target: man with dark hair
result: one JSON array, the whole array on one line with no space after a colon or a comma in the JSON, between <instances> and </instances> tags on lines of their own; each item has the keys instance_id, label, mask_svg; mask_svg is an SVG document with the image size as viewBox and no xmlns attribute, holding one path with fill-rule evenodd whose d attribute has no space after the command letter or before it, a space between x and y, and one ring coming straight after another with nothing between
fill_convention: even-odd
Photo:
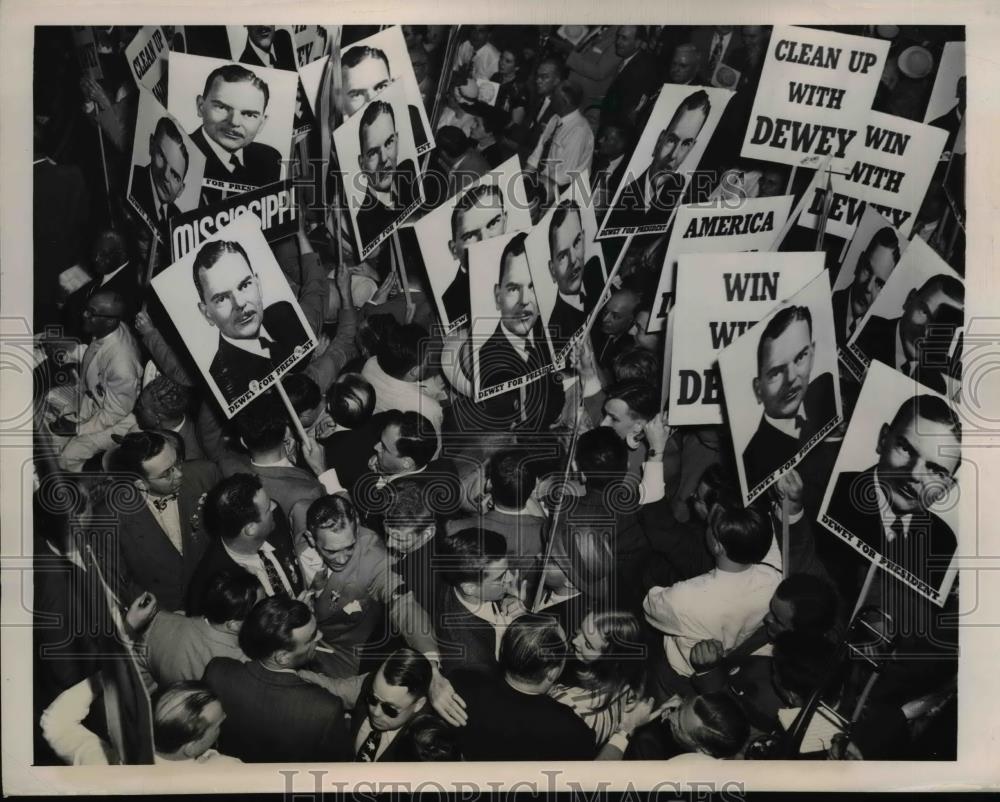
<instances>
[{"instance_id":1,"label":"man with dark hair","mask_svg":"<svg viewBox=\"0 0 1000 802\"><path fill-rule=\"evenodd\" d=\"M360 118L358 167L365 181L365 196L357 212L356 220L362 251L374 244L384 232L391 228L419 197L420 190L413 161L408 159L398 164L399 139L393 107L387 102L375 100L366 107Z\"/></svg>"},{"instance_id":2,"label":"man with dark hair","mask_svg":"<svg viewBox=\"0 0 1000 802\"><path fill-rule=\"evenodd\" d=\"M220 479L214 463L201 460L182 463L175 448L158 432L140 432L126 434L110 455L109 468L112 473L120 474L135 486L143 500L141 505L113 505L113 492L107 505L117 521L114 556L116 562L106 568L131 600L146 590L153 593L162 609L172 611L184 608L185 592L209 544L209 538L200 521L199 499Z\"/></svg>"},{"instance_id":3,"label":"man with dark hair","mask_svg":"<svg viewBox=\"0 0 1000 802\"><path fill-rule=\"evenodd\" d=\"M538 173L539 180L546 186L550 198L555 198L570 185L572 181L590 168L594 147L594 136L590 124L581 112L582 90L572 82L563 81L552 95L553 114L539 136L538 141L526 162L527 171Z\"/></svg>"},{"instance_id":4,"label":"man with dark hair","mask_svg":"<svg viewBox=\"0 0 1000 802\"><path fill-rule=\"evenodd\" d=\"M738 703L725 693L708 693L690 697L685 700L679 698L667 707L666 721L675 744L685 750L680 754L666 760L677 765L691 763L700 765L704 760L734 758L743 748L750 734L750 726L746 716ZM646 759L654 757L653 755L636 755L637 759Z\"/></svg>"},{"instance_id":5,"label":"man with dark hair","mask_svg":"<svg viewBox=\"0 0 1000 802\"><path fill-rule=\"evenodd\" d=\"M244 572L223 572L213 577L206 589L201 617L180 615L166 611L158 611L143 636L143 648L139 649L140 658L144 657L146 666L159 685L167 685L184 680L200 680L208 663L215 657L228 657L238 660L247 660L238 643L238 634L243 622L260 596L260 586L253 576Z\"/></svg>"},{"instance_id":6,"label":"man with dark hair","mask_svg":"<svg viewBox=\"0 0 1000 802\"><path fill-rule=\"evenodd\" d=\"M376 402L376 394L370 383L358 373L348 373L339 375L327 392L327 410L335 425L333 432L319 442L325 450L325 461L328 468L335 469L340 485L350 492L359 478L367 472L371 453L383 430L389 413L373 414Z\"/></svg>"},{"instance_id":7,"label":"man with dark hair","mask_svg":"<svg viewBox=\"0 0 1000 802\"><path fill-rule=\"evenodd\" d=\"M535 68L534 81L534 93L526 109L523 124L511 132L520 144L518 154L523 164L535 149L549 121L557 113L552 100L556 90L567 76L565 65L557 55L542 56Z\"/></svg>"},{"instance_id":8,"label":"man with dark hair","mask_svg":"<svg viewBox=\"0 0 1000 802\"><path fill-rule=\"evenodd\" d=\"M202 614L208 586L217 573L229 571L243 571L254 576L267 596L282 595L297 596L305 588L293 549L287 517L278 505L272 501L255 474L237 473L223 479L212 488L204 502L201 515L206 529L214 538L192 577L188 590L186 610L188 614Z\"/></svg>"},{"instance_id":9,"label":"man with dark hair","mask_svg":"<svg viewBox=\"0 0 1000 802\"><path fill-rule=\"evenodd\" d=\"M815 354L811 312L806 306L790 306L781 310L768 322L760 336L757 349L757 372L752 381L755 397L764 410L758 426L744 450L742 456L748 490L752 490L792 459L807 442L836 417L834 377L827 371L812 379L812 370Z\"/></svg>"},{"instance_id":10,"label":"man with dark hair","mask_svg":"<svg viewBox=\"0 0 1000 802\"><path fill-rule=\"evenodd\" d=\"M274 25L245 26L247 30L247 43L239 59L241 63L253 66L267 67L285 70L295 70L297 66L292 42L287 31L278 31Z\"/></svg>"},{"instance_id":11,"label":"man with dark hair","mask_svg":"<svg viewBox=\"0 0 1000 802\"><path fill-rule=\"evenodd\" d=\"M553 342L565 342L584 326L588 316L596 306L604 285L600 259L596 254L584 263L585 251L584 233L579 206L573 199L559 202L554 212L548 229L549 259L549 273L559 292L548 322Z\"/></svg>"},{"instance_id":12,"label":"man with dark hair","mask_svg":"<svg viewBox=\"0 0 1000 802\"><path fill-rule=\"evenodd\" d=\"M678 44L674 50L667 74L668 83L680 85L691 85L695 83L701 68L701 56L697 46L689 42Z\"/></svg>"},{"instance_id":13,"label":"man with dark hair","mask_svg":"<svg viewBox=\"0 0 1000 802\"><path fill-rule=\"evenodd\" d=\"M952 560L957 544L955 535L948 524L929 508L947 496L956 485L956 474L961 461L960 448L962 436L961 422L956 412L941 397L925 394L906 399L890 422L881 425L876 446L877 463L863 472L844 471L837 477L826 514L833 522L892 562L936 588Z\"/></svg>"},{"instance_id":14,"label":"man with dark hair","mask_svg":"<svg viewBox=\"0 0 1000 802\"><path fill-rule=\"evenodd\" d=\"M238 759L219 753L214 747L226 716L218 697L201 681L186 681L173 684L157 693L151 701L153 717L154 764L167 764L192 762L200 764L210 763L214 766L243 763Z\"/></svg>"},{"instance_id":15,"label":"man with dark hair","mask_svg":"<svg viewBox=\"0 0 1000 802\"><path fill-rule=\"evenodd\" d=\"M647 36L645 26L623 26L618 27L614 46L616 55L621 59L617 74L604 97L601 107L601 123L612 117L626 119L635 125L638 113L651 99L659 87L657 79L660 73L656 59L645 46Z\"/></svg>"},{"instance_id":16,"label":"man with dark hair","mask_svg":"<svg viewBox=\"0 0 1000 802\"><path fill-rule=\"evenodd\" d=\"M251 612L240 631L239 642L250 662L244 663L225 657L214 658L206 669L204 680L218 696L227 714L220 737L220 745L225 752L248 762L296 762L349 760L352 752L341 699L329 691L300 677L296 671L313 661L320 635L315 618L307 605L285 595L262 600Z\"/></svg>"},{"instance_id":17,"label":"man with dark hair","mask_svg":"<svg viewBox=\"0 0 1000 802\"><path fill-rule=\"evenodd\" d=\"M591 188L593 192L593 203L596 219L602 221L623 178L628 164L628 158L633 146L635 135L633 127L626 120L611 117L602 121L597 136L597 149L591 173Z\"/></svg>"},{"instance_id":18,"label":"man with dark hair","mask_svg":"<svg viewBox=\"0 0 1000 802\"><path fill-rule=\"evenodd\" d=\"M190 136L206 156L205 179L219 182L256 187L266 186L280 179L282 155L273 147L254 141L267 119L270 87L253 72L237 64L228 64L214 70L208 75L203 92L196 99L198 117L202 120L202 125Z\"/></svg>"},{"instance_id":19,"label":"man with dark hair","mask_svg":"<svg viewBox=\"0 0 1000 802\"><path fill-rule=\"evenodd\" d=\"M661 413L659 391L645 381L635 380L619 383L607 389L603 410L604 416L599 425L610 427L624 440L630 451L629 466L630 473L641 477L643 464L648 453L648 446L644 444L646 425Z\"/></svg>"},{"instance_id":20,"label":"man with dark hair","mask_svg":"<svg viewBox=\"0 0 1000 802\"><path fill-rule=\"evenodd\" d=\"M957 80L955 90L956 104L946 113L928 122L929 125L944 129L949 133L945 143L943 155L951 152L954 148L958 133L965 115L966 107L966 76L962 75Z\"/></svg>"},{"instance_id":21,"label":"man with dark hair","mask_svg":"<svg viewBox=\"0 0 1000 802\"><path fill-rule=\"evenodd\" d=\"M429 337L426 329L414 322L390 329L375 355L366 362L362 370L362 375L371 385L375 394L375 412L394 410L416 412L431 421L436 431L440 431L443 419L439 388L434 388L428 364L429 350Z\"/></svg>"},{"instance_id":22,"label":"man with dark hair","mask_svg":"<svg viewBox=\"0 0 1000 802\"><path fill-rule=\"evenodd\" d=\"M187 148L180 130L170 117L160 117L149 139L149 164L134 166L130 187L130 199L143 213L148 223L162 236L167 234L167 220L181 212L175 202L184 189L189 160Z\"/></svg>"},{"instance_id":23,"label":"man with dark hair","mask_svg":"<svg viewBox=\"0 0 1000 802\"><path fill-rule=\"evenodd\" d=\"M949 361L945 356L957 329L964 324L964 282L953 275L939 274L926 280L920 288L909 291L904 302L901 316L896 318L871 317L857 336L854 346L867 357L890 366L930 388L943 393L947 391L946 372L942 367Z\"/></svg>"},{"instance_id":24,"label":"man with dark hair","mask_svg":"<svg viewBox=\"0 0 1000 802\"><path fill-rule=\"evenodd\" d=\"M503 193L498 185L481 183L471 188L458 198L451 216L451 238L448 244L449 250L458 264L458 272L441 297L447 318L445 323L451 324L469 312L470 294L468 272L469 268L467 250L470 245L504 234L506 230L506 216Z\"/></svg>"},{"instance_id":25,"label":"man with dark hair","mask_svg":"<svg viewBox=\"0 0 1000 802\"><path fill-rule=\"evenodd\" d=\"M679 170L693 149L711 111L711 102L705 90L698 90L683 100L675 111L668 124L660 133L653 148L650 164L642 174L623 188L617 202L608 215L605 228L614 229L639 227L641 233L651 227L663 228L668 222L674 209L680 201L687 183L686 178Z\"/></svg>"},{"instance_id":26,"label":"man with dark hair","mask_svg":"<svg viewBox=\"0 0 1000 802\"><path fill-rule=\"evenodd\" d=\"M358 45L349 48L341 53L341 94L338 104L345 117L353 114L380 95L382 91L393 83L388 58L383 50L365 45ZM409 103L408 111L418 156L429 148L428 132L425 130L418 107Z\"/></svg>"},{"instance_id":27,"label":"man with dark hair","mask_svg":"<svg viewBox=\"0 0 1000 802\"><path fill-rule=\"evenodd\" d=\"M717 566L706 574L676 583L669 587L654 587L648 593L643 605L647 621L664 635L664 649L671 669L682 677L688 677L695 671L689 659L693 648L699 641L710 639L718 640L727 651L740 644L761 625L769 609L769 603L782 575L775 567L763 563L773 539L770 521L756 510L717 505L711 512L706 533L706 543Z\"/></svg>"},{"instance_id":28,"label":"man with dark hair","mask_svg":"<svg viewBox=\"0 0 1000 802\"><path fill-rule=\"evenodd\" d=\"M851 285L832 294L832 301L835 331L838 345L843 345L850 337L881 291L900 258L900 247L896 231L890 226L884 226L874 234L865 250L859 255Z\"/></svg>"},{"instance_id":29,"label":"man with dark hair","mask_svg":"<svg viewBox=\"0 0 1000 802\"><path fill-rule=\"evenodd\" d=\"M193 279L199 295L198 307L208 324L219 329L219 345L208 370L227 403L232 404L249 391L251 382L263 379L294 354L299 346L304 350L312 338L303 325L293 305L286 301L279 301L265 307L259 279L243 246L237 241L215 240L203 245L193 261Z\"/></svg>"},{"instance_id":30,"label":"man with dark hair","mask_svg":"<svg viewBox=\"0 0 1000 802\"><path fill-rule=\"evenodd\" d=\"M351 730L356 760L360 762L391 762L399 759L397 750L402 736L427 705L433 673L431 664L421 653L405 647L390 654L378 669L366 679L352 714Z\"/></svg>"}]
</instances>

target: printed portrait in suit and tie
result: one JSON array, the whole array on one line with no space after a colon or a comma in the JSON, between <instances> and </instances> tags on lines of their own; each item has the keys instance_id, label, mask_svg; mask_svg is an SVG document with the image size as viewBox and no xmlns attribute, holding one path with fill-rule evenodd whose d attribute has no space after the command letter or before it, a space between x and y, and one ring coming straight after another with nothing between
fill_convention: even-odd
<instances>
[{"instance_id":1,"label":"printed portrait in suit and tie","mask_svg":"<svg viewBox=\"0 0 1000 802\"><path fill-rule=\"evenodd\" d=\"M905 240L901 243L895 229L888 225L881 225L871 236L863 250L857 254L851 271L850 251L842 268L848 275L838 275L832 299L836 332L838 344L843 345L852 335L879 294L898 263ZM873 216L878 214L872 210Z\"/></svg>"},{"instance_id":2,"label":"printed portrait in suit and tie","mask_svg":"<svg viewBox=\"0 0 1000 802\"><path fill-rule=\"evenodd\" d=\"M242 215L154 278L153 285L178 331L220 403L230 417L302 360L315 345L315 338L262 233L259 220L252 215Z\"/></svg>"}]
</instances>

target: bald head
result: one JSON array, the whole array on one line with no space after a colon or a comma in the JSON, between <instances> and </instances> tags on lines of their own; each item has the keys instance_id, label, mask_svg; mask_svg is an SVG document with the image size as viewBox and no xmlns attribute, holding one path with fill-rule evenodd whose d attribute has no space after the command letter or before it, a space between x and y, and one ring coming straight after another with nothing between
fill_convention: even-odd
<instances>
[{"instance_id":1,"label":"bald head","mask_svg":"<svg viewBox=\"0 0 1000 802\"><path fill-rule=\"evenodd\" d=\"M677 46L674 52L669 71L670 83L687 84L694 79L700 66L700 55L696 46L690 43L686 43Z\"/></svg>"}]
</instances>

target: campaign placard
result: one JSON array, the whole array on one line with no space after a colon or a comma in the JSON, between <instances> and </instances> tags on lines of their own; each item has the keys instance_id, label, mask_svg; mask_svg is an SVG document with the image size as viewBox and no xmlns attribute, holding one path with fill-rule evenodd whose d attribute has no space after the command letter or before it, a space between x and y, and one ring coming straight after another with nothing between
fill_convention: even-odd
<instances>
[{"instance_id":1,"label":"campaign placard","mask_svg":"<svg viewBox=\"0 0 1000 802\"><path fill-rule=\"evenodd\" d=\"M161 26L143 26L125 49L125 56L137 85L151 93L161 105L167 106L167 61L169 54L169 41Z\"/></svg>"}]
</instances>

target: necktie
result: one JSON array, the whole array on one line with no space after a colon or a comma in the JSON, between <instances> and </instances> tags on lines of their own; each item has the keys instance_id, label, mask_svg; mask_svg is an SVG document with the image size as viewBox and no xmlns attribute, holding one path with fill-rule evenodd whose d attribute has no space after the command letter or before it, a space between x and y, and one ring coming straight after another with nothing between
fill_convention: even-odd
<instances>
[{"instance_id":1,"label":"necktie","mask_svg":"<svg viewBox=\"0 0 1000 802\"><path fill-rule=\"evenodd\" d=\"M158 512L163 512L171 501L175 501L179 495L175 493L167 496L155 497L152 499L154 506Z\"/></svg>"},{"instance_id":2,"label":"necktie","mask_svg":"<svg viewBox=\"0 0 1000 802\"><path fill-rule=\"evenodd\" d=\"M795 417L794 422L798 433L800 437L805 427L807 422L805 417L798 413Z\"/></svg>"},{"instance_id":3,"label":"necktie","mask_svg":"<svg viewBox=\"0 0 1000 802\"><path fill-rule=\"evenodd\" d=\"M231 155L229 165L233 168L232 171L234 173L238 172L242 167L242 165L235 153Z\"/></svg>"},{"instance_id":4,"label":"necktie","mask_svg":"<svg viewBox=\"0 0 1000 802\"><path fill-rule=\"evenodd\" d=\"M269 339L266 337L261 336L258 339L260 346L271 356L273 346L275 345L274 341Z\"/></svg>"},{"instance_id":5,"label":"necktie","mask_svg":"<svg viewBox=\"0 0 1000 802\"><path fill-rule=\"evenodd\" d=\"M270 65L272 68L277 66L277 61L275 56L273 52L269 50L268 54Z\"/></svg>"},{"instance_id":6,"label":"necktie","mask_svg":"<svg viewBox=\"0 0 1000 802\"><path fill-rule=\"evenodd\" d=\"M551 133L543 148L539 163L539 172L544 172L548 160L551 152L556 135L562 124L562 120L557 118L554 125Z\"/></svg>"},{"instance_id":7,"label":"necktie","mask_svg":"<svg viewBox=\"0 0 1000 802\"><path fill-rule=\"evenodd\" d=\"M383 732L373 729L362 744L358 754L357 762L375 762L377 752Z\"/></svg>"},{"instance_id":8,"label":"necktie","mask_svg":"<svg viewBox=\"0 0 1000 802\"><path fill-rule=\"evenodd\" d=\"M281 579L275 566L271 560L266 554L262 548L257 552L262 564L269 583L272 589L272 595L286 595L285 586Z\"/></svg>"},{"instance_id":9,"label":"necktie","mask_svg":"<svg viewBox=\"0 0 1000 802\"><path fill-rule=\"evenodd\" d=\"M715 43L712 49L709 61L710 73L714 73L722 54L722 39L721 35L717 34L715 36Z\"/></svg>"}]
</instances>

